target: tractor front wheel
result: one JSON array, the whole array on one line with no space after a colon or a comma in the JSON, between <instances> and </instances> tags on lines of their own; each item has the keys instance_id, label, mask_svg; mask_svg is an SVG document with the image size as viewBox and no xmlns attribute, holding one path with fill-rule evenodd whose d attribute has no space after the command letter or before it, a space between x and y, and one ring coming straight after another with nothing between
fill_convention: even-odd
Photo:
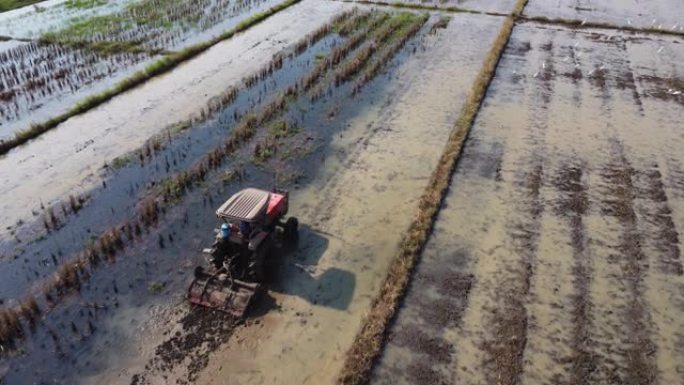
<instances>
[{"instance_id":1,"label":"tractor front wheel","mask_svg":"<svg viewBox=\"0 0 684 385\"><path fill-rule=\"evenodd\" d=\"M284 237L286 241L292 243L298 241L298 221L296 217L289 217L284 226Z\"/></svg>"}]
</instances>

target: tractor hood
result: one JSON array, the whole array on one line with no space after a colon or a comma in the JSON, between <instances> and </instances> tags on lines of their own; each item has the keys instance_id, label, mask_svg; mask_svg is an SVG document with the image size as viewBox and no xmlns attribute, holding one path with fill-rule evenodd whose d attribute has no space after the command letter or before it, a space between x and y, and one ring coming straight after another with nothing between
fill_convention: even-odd
<instances>
[{"instance_id":1,"label":"tractor hood","mask_svg":"<svg viewBox=\"0 0 684 385\"><path fill-rule=\"evenodd\" d=\"M270 192L253 188L247 188L235 194L222 205L216 212L217 216L229 219L252 222L264 214L270 198Z\"/></svg>"}]
</instances>

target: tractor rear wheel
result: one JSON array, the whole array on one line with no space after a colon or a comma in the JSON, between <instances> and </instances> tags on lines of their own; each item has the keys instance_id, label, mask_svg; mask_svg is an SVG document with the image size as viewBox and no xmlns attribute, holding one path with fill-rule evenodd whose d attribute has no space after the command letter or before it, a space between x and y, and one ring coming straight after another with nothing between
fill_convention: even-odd
<instances>
[{"instance_id":1,"label":"tractor rear wheel","mask_svg":"<svg viewBox=\"0 0 684 385\"><path fill-rule=\"evenodd\" d=\"M298 221L296 217L289 217L284 226L284 237L286 241L292 243L298 241Z\"/></svg>"}]
</instances>

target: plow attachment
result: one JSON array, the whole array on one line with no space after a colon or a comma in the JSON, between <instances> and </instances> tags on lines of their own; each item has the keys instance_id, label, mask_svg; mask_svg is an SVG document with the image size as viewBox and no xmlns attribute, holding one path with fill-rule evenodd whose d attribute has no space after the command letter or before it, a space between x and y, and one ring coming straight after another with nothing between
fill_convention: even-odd
<instances>
[{"instance_id":1,"label":"plow attachment","mask_svg":"<svg viewBox=\"0 0 684 385\"><path fill-rule=\"evenodd\" d=\"M245 282L235 279L226 278L220 271L214 274L209 274L200 269L195 272L195 278L190 286L188 290L188 300L192 303L219 310L230 314L236 317L242 317L249 306L254 296L258 293L260 286L258 283L251 283Z\"/></svg>"}]
</instances>

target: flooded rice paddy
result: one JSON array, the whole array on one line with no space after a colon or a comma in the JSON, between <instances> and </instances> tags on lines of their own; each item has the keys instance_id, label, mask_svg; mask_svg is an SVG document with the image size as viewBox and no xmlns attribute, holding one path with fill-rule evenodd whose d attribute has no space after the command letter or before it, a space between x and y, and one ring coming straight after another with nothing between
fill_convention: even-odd
<instances>
[{"instance_id":1,"label":"flooded rice paddy","mask_svg":"<svg viewBox=\"0 0 684 385\"><path fill-rule=\"evenodd\" d=\"M452 184L399 315L389 334L388 345L374 373L373 383L488 384L598 384L615 383L672 384L684 382L684 278L681 231L684 225L682 190L682 97L673 91L684 75L676 63L684 58L679 38L590 30L574 31L560 27L523 23L516 26L458 165Z\"/></svg>"},{"instance_id":2,"label":"flooded rice paddy","mask_svg":"<svg viewBox=\"0 0 684 385\"><path fill-rule=\"evenodd\" d=\"M15 253L5 260L9 278L1 288L9 306L28 292L38 297L38 307L53 310L42 316L35 329L13 339L13 358L7 360L5 380L53 378L56 382L111 383L156 383L170 377L181 382L213 381L202 376L202 369L229 370L212 366L248 347L237 343L251 333L264 333L257 341L277 332L263 351L246 354L279 355L280 341L304 333L305 315L319 325L333 319L341 321L337 330L320 329L323 336L337 338L340 348L332 351L318 339L309 339L309 349L292 356L255 363L282 368L282 381L319 381L305 363L314 357L323 364L334 362L352 340L361 317L401 234L387 229L405 227L412 214L395 210L395 204L413 205L440 153L415 147L417 140L437 149L446 138L459 112L449 107L462 102L487 49L468 43L482 35L493 39L501 19L483 16L476 20L457 17L446 25L439 16L362 10L341 15L352 6L328 2L324 11L313 1L292 9L291 17L315 5L329 16L310 27L304 46L290 39L286 48L262 59L263 75L218 87L208 105L185 106L196 115L188 127L174 132L157 129L162 135L129 154L122 150L97 179L101 185L76 194L74 207L63 193L62 203L40 210L27 227L42 235L28 242L7 239L3 247ZM233 338L235 322L189 308L182 297L193 267L202 262L198 252L211 238L215 207L237 189L250 185L269 189L274 183L293 188L291 208L303 224L299 250L281 256L263 311L268 317L247 323L262 325L238 330ZM198 178L197 170L204 170L192 189L179 184L188 173ZM156 196L161 207L150 220L146 204ZM336 14L345 16L330 30L320 24ZM228 137L229 154L217 146L216 137ZM36 146L51 135L65 134L61 127L28 146ZM455 59L463 63L459 74L449 71ZM87 151L83 153L91 162L101 155ZM27 372L37 361L42 363L40 371ZM69 122L103 112L99 108ZM466 22L472 28L468 35L459 31ZM460 44L450 44L454 33L462 37ZM259 122L254 131L245 131L254 119ZM195 337L203 331L212 342ZM261 33L274 27L266 22ZM207 326L198 332L195 322ZM332 380L332 370L322 380ZM121 242L130 246L119 251ZM421 130L407 129L420 124ZM116 234L107 228L117 226Z\"/></svg>"},{"instance_id":3,"label":"flooded rice paddy","mask_svg":"<svg viewBox=\"0 0 684 385\"><path fill-rule=\"evenodd\" d=\"M0 158L0 265L0 383L115 384L333 384L366 312L376 295L481 67L513 1L467 1L427 4L468 8L475 13L397 9L332 1L304 0L206 51L169 72L76 117ZM684 221L684 137L679 129L684 101L681 36L589 28L571 29L561 23L539 23L518 19L462 154L434 228L372 376L371 383L440 384L683 384L684 378L684 264L680 234ZM59 1L44 3L45 10L17 10L0 15L0 31L33 16L63 20L44 30L31 27L0 43L0 53L24 63L19 66L0 64L0 78L40 104L30 116L51 115L48 105L71 105L68 97L106 84L153 59L218 34L274 2L168 1L145 0L70 8ZM233 193L245 187L290 189L290 214L300 218L299 245L273 254L264 294L245 320L187 305L184 296L195 266L204 263L199 251L213 240L214 210ZM641 9L606 2L589 6L596 21L619 22L608 17L648 13ZM530 0L525 15L580 18ZM57 67L69 67L61 79L38 81ZM4 110L16 109L17 122L28 104L3 103ZM661 15L665 2L639 6Z\"/></svg>"},{"instance_id":4,"label":"flooded rice paddy","mask_svg":"<svg viewBox=\"0 0 684 385\"><path fill-rule=\"evenodd\" d=\"M254 27L237 39L229 40L218 44L203 54L204 60L194 60L184 64L171 73L154 79L122 96L118 97L86 114L73 118L36 140L5 155L0 163L1 190L3 196L12 196L14 200L3 203L0 212L3 229L36 220L32 212L41 213L43 207L58 205L71 194L82 195L102 184L102 171L104 164L143 146L150 137L161 134L192 117L200 114L210 101L232 86L239 86L243 79L268 62L272 56L314 30L322 23L347 6L333 2L327 7L315 7L311 1L276 14L276 23L263 23ZM30 239L36 236L31 229L15 229L20 239ZM13 236L8 233L3 233L4 240Z\"/></svg>"},{"instance_id":5,"label":"flooded rice paddy","mask_svg":"<svg viewBox=\"0 0 684 385\"><path fill-rule=\"evenodd\" d=\"M0 140L5 140L37 123L41 123L68 110L72 106L89 96L103 91L163 56L216 37L257 13L265 11L278 2L273 0L227 1L191 1L185 0L171 1L145 0L121 2L115 7L105 0L101 2L79 2L93 6L69 7L69 1L41 10L0 18L0 34L14 44L4 43L0 48Z\"/></svg>"}]
</instances>

